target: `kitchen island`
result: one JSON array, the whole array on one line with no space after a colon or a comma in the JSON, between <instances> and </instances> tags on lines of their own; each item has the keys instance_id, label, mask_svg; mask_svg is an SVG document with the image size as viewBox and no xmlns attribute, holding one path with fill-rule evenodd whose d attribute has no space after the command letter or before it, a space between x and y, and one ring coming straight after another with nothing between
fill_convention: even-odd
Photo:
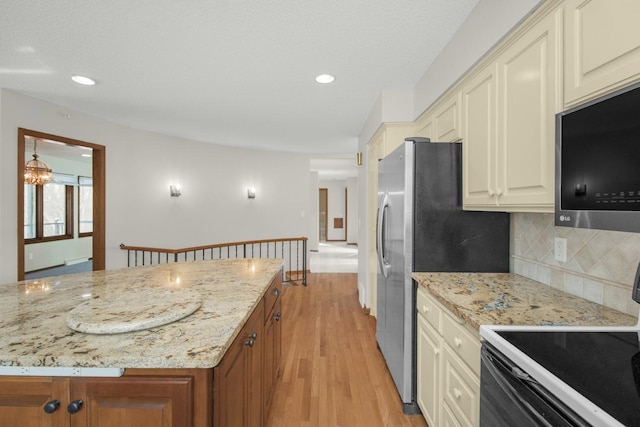
<instances>
[{"instance_id":1,"label":"kitchen island","mask_svg":"<svg viewBox=\"0 0 640 427\"><path fill-rule=\"evenodd\" d=\"M175 263L86 273L0 285L0 373L0 426L19 419L22 425L59 425L93 425L110 417L118 425L228 425L232 420L247 425L262 421L271 391L266 385L272 386L280 350L279 319L282 259L239 259ZM93 368L125 369L122 377L95 378ZM105 326L91 333L80 332L88 322ZM46 375L32 376L41 368L49 368ZM132 332L111 333L131 326ZM169 323L156 325L158 317ZM81 401L76 411L70 404Z\"/></svg>"}]
</instances>

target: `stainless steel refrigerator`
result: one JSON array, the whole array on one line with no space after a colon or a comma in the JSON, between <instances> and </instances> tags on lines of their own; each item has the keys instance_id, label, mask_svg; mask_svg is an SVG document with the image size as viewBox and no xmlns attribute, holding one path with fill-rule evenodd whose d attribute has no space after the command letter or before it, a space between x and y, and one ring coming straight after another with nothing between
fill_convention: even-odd
<instances>
[{"instance_id":1,"label":"stainless steel refrigerator","mask_svg":"<svg viewBox=\"0 0 640 427\"><path fill-rule=\"evenodd\" d=\"M406 138L403 144L379 162L377 236L378 267L377 284L377 320L376 339L401 397L404 413L420 413L416 403L416 312L415 307L416 289L411 276L411 272L507 272L509 268L509 213L462 211L461 143L431 143L427 138Z\"/></svg>"}]
</instances>

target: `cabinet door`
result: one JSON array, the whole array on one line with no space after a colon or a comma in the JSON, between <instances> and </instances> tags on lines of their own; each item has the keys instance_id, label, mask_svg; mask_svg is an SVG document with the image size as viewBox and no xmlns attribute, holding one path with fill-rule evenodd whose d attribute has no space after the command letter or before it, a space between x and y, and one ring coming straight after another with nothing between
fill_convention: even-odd
<instances>
[{"instance_id":1,"label":"cabinet door","mask_svg":"<svg viewBox=\"0 0 640 427\"><path fill-rule=\"evenodd\" d=\"M435 137L431 141L444 142L456 142L461 140L461 92L455 92L442 101L441 105L438 106L434 112Z\"/></svg>"},{"instance_id":2,"label":"cabinet door","mask_svg":"<svg viewBox=\"0 0 640 427\"><path fill-rule=\"evenodd\" d=\"M596 1L585 0L566 0L565 39L565 106L569 107L624 86L640 79L640 34L637 21L640 14L640 2L635 0Z\"/></svg>"},{"instance_id":3,"label":"cabinet door","mask_svg":"<svg viewBox=\"0 0 640 427\"><path fill-rule=\"evenodd\" d=\"M464 206L496 206L496 154L495 150L497 102L496 95L496 66L491 64L477 73L462 89L463 106L463 200Z\"/></svg>"},{"instance_id":4,"label":"cabinet door","mask_svg":"<svg viewBox=\"0 0 640 427\"><path fill-rule=\"evenodd\" d=\"M498 91L499 95L498 106L499 127L498 138L498 176L496 192L500 206L538 207L539 210L552 211L554 202L555 113L560 110L559 92L556 88L559 79L557 70L559 62L557 45L561 15L561 9L548 15L518 39L504 52L498 57Z\"/></svg>"},{"instance_id":5,"label":"cabinet door","mask_svg":"<svg viewBox=\"0 0 640 427\"><path fill-rule=\"evenodd\" d=\"M245 350L247 354L247 408L248 412L247 416L248 426L263 426L263 409L264 405L263 394L263 355L265 343L264 330L264 304L260 304L255 311L247 324L249 337L253 337L253 345L246 346Z\"/></svg>"},{"instance_id":6,"label":"cabinet door","mask_svg":"<svg viewBox=\"0 0 640 427\"><path fill-rule=\"evenodd\" d=\"M421 117L416 121L416 136L424 137L429 138L432 140L436 139L435 135L433 131L433 115L429 114Z\"/></svg>"},{"instance_id":7,"label":"cabinet door","mask_svg":"<svg viewBox=\"0 0 640 427\"><path fill-rule=\"evenodd\" d=\"M447 404L458 423L462 426L471 427L479 425L480 387L479 377L472 372L456 355L452 350L445 342L443 345L443 354L442 385L444 402Z\"/></svg>"},{"instance_id":8,"label":"cabinet door","mask_svg":"<svg viewBox=\"0 0 640 427\"><path fill-rule=\"evenodd\" d=\"M440 386L441 356L442 340L422 315L417 315L418 323L417 352L417 402L429 426L436 426L440 425L440 409L441 395Z\"/></svg>"},{"instance_id":9,"label":"cabinet door","mask_svg":"<svg viewBox=\"0 0 640 427\"><path fill-rule=\"evenodd\" d=\"M264 385L264 416L266 416L272 400L272 396L275 383L279 374L279 370L281 355L281 302L280 297L276 302L265 324L264 337L265 337L263 387Z\"/></svg>"},{"instance_id":10,"label":"cabinet door","mask_svg":"<svg viewBox=\"0 0 640 427\"><path fill-rule=\"evenodd\" d=\"M73 427L109 426L130 427L161 427L193 425L193 377L121 377L119 378L75 378L70 380L70 402L82 400L83 404L78 413L70 415Z\"/></svg>"},{"instance_id":11,"label":"cabinet door","mask_svg":"<svg viewBox=\"0 0 640 427\"><path fill-rule=\"evenodd\" d=\"M68 426L69 420L69 415L66 410L67 394L66 380L61 378L23 377L1 377L0 382L0 426L47 427L57 427ZM51 407L54 411L50 413L45 412L45 404L56 401L60 403Z\"/></svg>"}]
</instances>

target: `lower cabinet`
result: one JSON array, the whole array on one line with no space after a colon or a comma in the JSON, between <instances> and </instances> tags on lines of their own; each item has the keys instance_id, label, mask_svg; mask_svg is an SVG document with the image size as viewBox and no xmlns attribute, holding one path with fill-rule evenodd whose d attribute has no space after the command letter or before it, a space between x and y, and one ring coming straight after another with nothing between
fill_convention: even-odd
<instances>
[{"instance_id":1,"label":"lower cabinet","mask_svg":"<svg viewBox=\"0 0 640 427\"><path fill-rule=\"evenodd\" d=\"M0 426L33 426L78 427L111 425L127 427L146 426L206 426L211 414L205 402L195 403L194 395L211 387L211 370L163 370L162 375L148 375L151 370L128 370L128 374L120 378L18 377L3 377L0 383Z\"/></svg>"},{"instance_id":2,"label":"lower cabinet","mask_svg":"<svg viewBox=\"0 0 640 427\"><path fill-rule=\"evenodd\" d=\"M278 375L281 355L281 304L282 282L279 274L272 282L264 297L236 339L214 371L214 426L219 427L239 426L254 427L263 425L270 405L276 379Z\"/></svg>"},{"instance_id":3,"label":"lower cabinet","mask_svg":"<svg viewBox=\"0 0 640 427\"><path fill-rule=\"evenodd\" d=\"M263 424L262 379L262 359L264 344L263 330L264 301L262 301L225 355L221 362L214 369L214 425L227 427L238 426L259 426Z\"/></svg>"},{"instance_id":4,"label":"lower cabinet","mask_svg":"<svg viewBox=\"0 0 640 427\"><path fill-rule=\"evenodd\" d=\"M418 285L417 299L417 402L428 424L436 426L479 426L480 380L480 335L440 303L423 288Z\"/></svg>"}]
</instances>

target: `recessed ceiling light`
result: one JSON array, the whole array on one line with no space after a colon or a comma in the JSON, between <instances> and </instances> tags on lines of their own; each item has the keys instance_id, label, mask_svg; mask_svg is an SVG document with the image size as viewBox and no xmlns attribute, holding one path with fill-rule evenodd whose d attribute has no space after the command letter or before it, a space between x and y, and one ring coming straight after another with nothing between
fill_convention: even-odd
<instances>
[{"instance_id":1,"label":"recessed ceiling light","mask_svg":"<svg viewBox=\"0 0 640 427\"><path fill-rule=\"evenodd\" d=\"M325 84L333 82L335 79L336 78L332 75L328 74L322 74L318 76L317 76L315 80L319 83Z\"/></svg>"},{"instance_id":2,"label":"recessed ceiling light","mask_svg":"<svg viewBox=\"0 0 640 427\"><path fill-rule=\"evenodd\" d=\"M95 85L96 83L94 80L88 77L79 75L73 75L71 78L73 81L79 84L86 85Z\"/></svg>"}]
</instances>

